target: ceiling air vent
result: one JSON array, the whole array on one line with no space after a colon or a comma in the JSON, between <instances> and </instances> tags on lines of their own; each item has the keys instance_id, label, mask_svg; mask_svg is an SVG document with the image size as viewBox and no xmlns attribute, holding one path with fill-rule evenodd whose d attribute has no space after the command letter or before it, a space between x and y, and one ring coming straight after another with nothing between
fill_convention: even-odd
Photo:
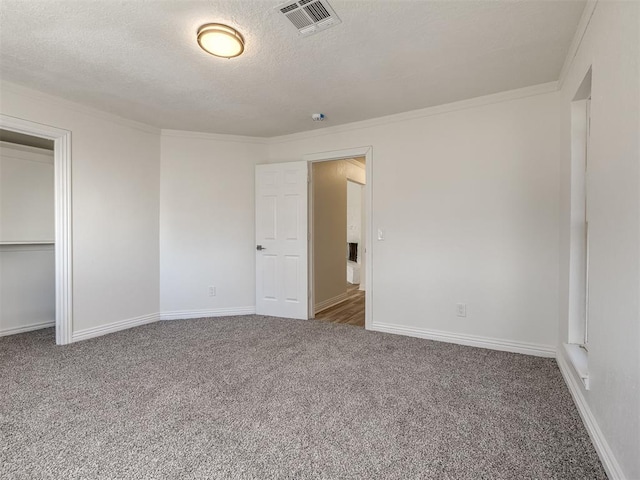
<instances>
[{"instance_id":1,"label":"ceiling air vent","mask_svg":"<svg viewBox=\"0 0 640 480\"><path fill-rule=\"evenodd\" d=\"M292 2L288 2L277 7L278 11L287 18L302 35L307 36L318 32L341 23L341 21L326 0L299 0Z\"/></svg>"}]
</instances>

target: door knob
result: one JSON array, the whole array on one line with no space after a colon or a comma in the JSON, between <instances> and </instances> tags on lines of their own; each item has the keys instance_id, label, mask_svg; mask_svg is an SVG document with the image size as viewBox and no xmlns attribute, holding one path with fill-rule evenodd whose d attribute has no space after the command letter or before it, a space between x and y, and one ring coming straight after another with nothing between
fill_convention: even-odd
<instances>
[{"instance_id":1,"label":"door knob","mask_svg":"<svg viewBox=\"0 0 640 480\"><path fill-rule=\"evenodd\" d=\"M265 248L261 245L257 245L256 249L259 251L266 250L266 248Z\"/></svg>"}]
</instances>

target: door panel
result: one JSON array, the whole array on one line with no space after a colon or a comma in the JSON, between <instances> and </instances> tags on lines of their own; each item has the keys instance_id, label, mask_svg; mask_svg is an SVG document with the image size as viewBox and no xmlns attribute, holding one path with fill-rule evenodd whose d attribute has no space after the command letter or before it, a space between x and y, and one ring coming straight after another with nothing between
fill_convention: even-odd
<instances>
[{"instance_id":1,"label":"door panel","mask_svg":"<svg viewBox=\"0 0 640 480\"><path fill-rule=\"evenodd\" d=\"M300 301L298 288L300 267L300 259L298 256L286 255L284 258L284 287L285 301L290 302L296 302Z\"/></svg>"},{"instance_id":2,"label":"door panel","mask_svg":"<svg viewBox=\"0 0 640 480\"><path fill-rule=\"evenodd\" d=\"M291 162L291 163L256 165L256 313L266 315L289 318L308 319L307 228L307 162Z\"/></svg>"},{"instance_id":3,"label":"door panel","mask_svg":"<svg viewBox=\"0 0 640 480\"><path fill-rule=\"evenodd\" d=\"M260 212L261 218L261 234L263 238L271 240L276 240L276 223L277 201L277 197L273 195L265 195L262 200L261 206L259 207L262 211Z\"/></svg>"},{"instance_id":4,"label":"door panel","mask_svg":"<svg viewBox=\"0 0 640 480\"><path fill-rule=\"evenodd\" d=\"M277 300L277 258L275 255L263 254L263 273L262 277L263 293L263 298L266 300Z\"/></svg>"}]
</instances>

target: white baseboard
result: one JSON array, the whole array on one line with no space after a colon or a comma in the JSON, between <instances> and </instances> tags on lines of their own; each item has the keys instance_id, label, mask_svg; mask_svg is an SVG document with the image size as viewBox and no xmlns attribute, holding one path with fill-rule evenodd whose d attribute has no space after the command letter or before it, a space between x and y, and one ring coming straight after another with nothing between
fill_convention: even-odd
<instances>
[{"instance_id":1,"label":"white baseboard","mask_svg":"<svg viewBox=\"0 0 640 480\"><path fill-rule=\"evenodd\" d=\"M561 348L558 348L557 363L575 403L592 442L607 474L609 480L623 480L625 476L598 424L583 393L580 380L576 379L571 367L568 363Z\"/></svg>"},{"instance_id":2,"label":"white baseboard","mask_svg":"<svg viewBox=\"0 0 640 480\"><path fill-rule=\"evenodd\" d=\"M45 322L21 327L17 327L5 329L0 330L0 336L7 336L46 328L55 327L55 321L48 321L50 322Z\"/></svg>"},{"instance_id":3,"label":"white baseboard","mask_svg":"<svg viewBox=\"0 0 640 480\"><path fill-rule=\"evenodd\" d=\"M343 293L324 301L316 303L315 306L314 311L316 314L320 312L345 301L348 297L348 292Z\"/></svg>"},{"instance_id":4,"label":"white baseboard","mask_svg":"<svg viewBox=\"0 0 640 480\"><path fill-rule=\"evenodd\" d=\"M109 324L77 331L74 331L72 335L72 342L75 342L100 336L138 326L153 323L159 320L159 314L157 313L150 314L114 322Z\"/></svg>"},{"instance_id":5,"label":"white baseboard","mask_svg":"<svg viewBox=\"0 0 640 480\"><path fill-rule=\"evenodd\" d=\"M551 346L522 342L484 337L433 330L424 329L413 327L407 327L374 322L370 330L403 335L450 343L516 353L545 357L554 358L556 354L556 348Z\"/></svg>"},{"instance_id":6,"label":"white baseboard","mask_svg":"<svg viewBox=\"0 0 640 480\"><path fill-rule=\"evenodd\" d=\"M156 322L160 320L170 320L215 317L255 314L255 307L240 307L238 308L225 308L210 310L198 310L176 311L149 314L104 325L74 332L72 336L72 341L74 342L96 337L142 325Z\"/></svg>"},{"instance_id":7,"label":"white baseboard","mask_svg":"<svg viewBox=\"0 0 640 480\"><path fill-rule=\"evenodd\" d=\"M248 315L255 314L255 306L251 306L247 307L224 308L214 309L194 310L176 311L160 312L160 320L169 320L190 319L216 317L231 316Z\"/></svg>"}]
</instances>

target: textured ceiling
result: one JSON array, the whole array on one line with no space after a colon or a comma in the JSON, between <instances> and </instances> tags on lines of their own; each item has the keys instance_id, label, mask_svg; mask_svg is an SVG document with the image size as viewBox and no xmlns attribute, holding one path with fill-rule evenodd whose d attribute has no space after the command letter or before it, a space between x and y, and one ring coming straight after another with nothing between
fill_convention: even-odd
<instances>
[{"instance_id":1,"label":"textured ceiling","mask_svg":"<svg viewBox=\"0 0 640 480\"><path fill-rule=\"evenodd\" d=\"M283 1L232 0L222 1L174 0L0 0L0 75L3 79L162 128L268 137L367 119L557 80L585 1L369 1L328 0L343 23L305 39L273 8ZM211 22L226 23L239 29L246 38L246 52L240 57L230 60L212 57L199 49L194 36L199 25ZM312 112L324 112L328 119L323 123L310 121Z\"/></svg>"}]
</instances>

